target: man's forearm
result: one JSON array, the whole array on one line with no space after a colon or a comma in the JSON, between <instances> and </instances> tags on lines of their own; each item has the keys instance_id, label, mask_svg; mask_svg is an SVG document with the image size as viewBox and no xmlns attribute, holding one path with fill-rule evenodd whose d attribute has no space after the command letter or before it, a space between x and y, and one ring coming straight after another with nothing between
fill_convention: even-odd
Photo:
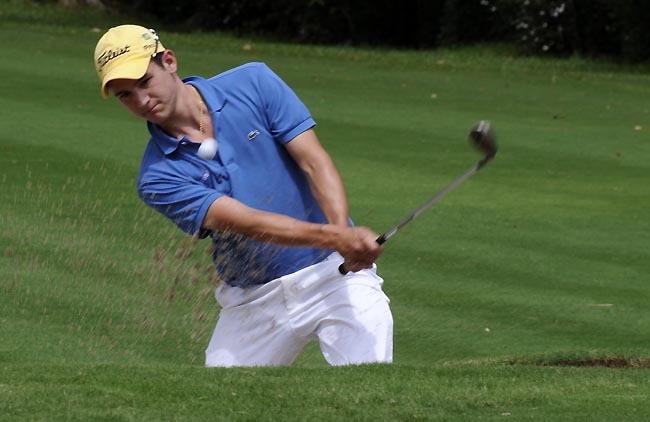
<instances>
[{"instance_id":1,"label":"man's forearm","mask_svg":"<svg viewBox=\"0 0 650 422\"><path fill-rule=\"evenodd\" d=\"M321 210L330 224L348 226L349 210L345 189L340 175L328 153L322 148L314 131L309 129L287 144L287 149L305 174L308 180L312 194L316 200Z\"/></svg>"},{"instance_id":2,"label":"man's forearm","mask_svg":"<svg viewBox=\"0 0 650 422\"><path fill-rule=\"evenodd\" d=\"M336 250L341 242L340 237L344 235L341 225L330 224L326 225L306 222L285 215L253 209L236 200L224 196L215 200L209 209L202 225L204 229L215 231L225 231L238 234L257 241L292 246L310 246Z\"/></svg>"}]
</instances>

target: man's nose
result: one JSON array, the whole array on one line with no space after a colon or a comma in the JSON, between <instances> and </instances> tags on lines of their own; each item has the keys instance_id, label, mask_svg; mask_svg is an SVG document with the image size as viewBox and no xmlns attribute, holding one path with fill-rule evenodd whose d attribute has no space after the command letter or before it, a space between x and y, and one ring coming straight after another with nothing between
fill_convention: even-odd
<instances>
[{"instance_id":1,"label":"man's nose","mask_svg":"<svg viewBox=\"0 0 650 422\"><path fill-rule=\"evenodd\" d=\"M147 90L140 89L135 91L137 103L140 107L146 106L150 99L149 95L147 91Z\"/></svg>"}]
</instances>

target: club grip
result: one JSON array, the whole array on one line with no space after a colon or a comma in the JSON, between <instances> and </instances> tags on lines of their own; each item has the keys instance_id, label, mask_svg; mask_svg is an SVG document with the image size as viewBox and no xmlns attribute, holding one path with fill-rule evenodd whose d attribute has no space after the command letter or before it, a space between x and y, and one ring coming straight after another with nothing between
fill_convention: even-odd
<instances>
[{"instance_id":1,"label":"club grip","mask_svg":"<svg viewBox=\"0 0 650 422\"><path fill-rule=\"evenodd\" d=\"M381 234L376 240L376 242L380 245L381 245L386 242L387 239L385 234ZM345 267L345 263L343 263L339 265L338 270L341 275L346 275L348 272L346 268Z\"/></svg>"}]
</instances>

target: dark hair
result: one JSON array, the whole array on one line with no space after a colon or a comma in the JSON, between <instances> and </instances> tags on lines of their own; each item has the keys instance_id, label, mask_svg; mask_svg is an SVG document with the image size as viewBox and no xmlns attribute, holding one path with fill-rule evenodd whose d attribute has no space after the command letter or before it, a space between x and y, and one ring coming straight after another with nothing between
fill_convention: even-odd
<instances>
[{"instance_id":1,"label":"dark hair","mask_svg":"<svg viewBox=\"0 0 650 422\"><path fill-rule=\"evenodd\" d=\"M162 60L163 53L164 52L160 51L155 56L151 58L151 62L155 63L156 64L161 67L163 67Z\"/></svg>"}]
</instances>

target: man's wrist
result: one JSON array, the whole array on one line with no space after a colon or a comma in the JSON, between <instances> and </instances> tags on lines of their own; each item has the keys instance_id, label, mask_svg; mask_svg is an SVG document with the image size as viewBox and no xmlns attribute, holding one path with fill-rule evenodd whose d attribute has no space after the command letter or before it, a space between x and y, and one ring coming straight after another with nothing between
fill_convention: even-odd
<instances>
[{"instance_id":1,"label":"man's wrist","mask_svg":"<svg viewBox=\"0 0 650 422\"><path fill-rule=\"evenodd\" d=\"M339 250L339 245L341 244L341 240L344 235L344 232L348 227L337 224L322 224L320 232L322 244L320 245L326 249Z\"/></svg>"}]
</instances>

